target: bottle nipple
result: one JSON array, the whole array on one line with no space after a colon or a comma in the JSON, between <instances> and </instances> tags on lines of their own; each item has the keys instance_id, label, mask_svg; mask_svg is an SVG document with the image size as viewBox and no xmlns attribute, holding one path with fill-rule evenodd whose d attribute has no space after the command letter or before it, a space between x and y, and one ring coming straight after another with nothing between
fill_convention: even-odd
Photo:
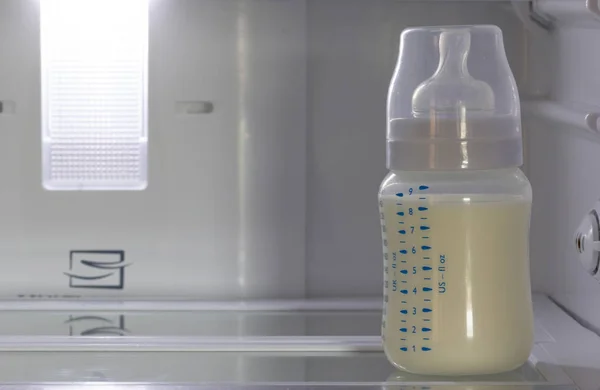
<instances>
[{"instance_id":1,"label":"bottle nipple","mask_svg":"<svg viewBox=\"0 0 600 390\"><path fill-rule=\"evenodd\" d=\"M439 52L440 56L438 68L432 76L417 87L412 98L412 109L414 117L427 117L431 115L440 116L463 117L466 113L473 114L480 114L491 113L495 106L495 98L492 89L487 83L473 78L469 73L467 66L467 61L471 45L471 36L468 29L451 29L441 32L439 40Z\"/></svg>"}]
</instances>

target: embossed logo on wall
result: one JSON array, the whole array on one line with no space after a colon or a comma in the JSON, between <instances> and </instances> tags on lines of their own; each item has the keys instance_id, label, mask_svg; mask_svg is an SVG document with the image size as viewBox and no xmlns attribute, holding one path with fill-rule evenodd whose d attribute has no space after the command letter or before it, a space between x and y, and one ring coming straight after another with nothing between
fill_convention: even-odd
<instances>
[{"instance_id":1,"label":"embossed logo on wall","mask_svg":"<svg viewBox=\"0 0 600 390\"><path fill-rule=\"evenodd\" d=\"M125 269L132 264L125 263L125 252L122 250L74 250L70 252L69 265L69 271L64 274L69 277L69 286L72 288L115 289L124 289L125 285Z\"/></svg>"}]
</instances>

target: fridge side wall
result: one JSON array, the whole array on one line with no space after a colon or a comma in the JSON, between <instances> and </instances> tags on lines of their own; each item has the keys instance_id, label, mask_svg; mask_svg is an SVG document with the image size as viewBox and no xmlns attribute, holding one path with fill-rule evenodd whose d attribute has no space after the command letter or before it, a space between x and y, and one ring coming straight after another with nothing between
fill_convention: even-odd
<instances>
[{"instance_id":1,"label":"fridge side wall","mask_svg":"<svg viewBox=\"0 0 600 390\"><path fill-rule=\"evenodd\" d=\"M545 53L544 61L540 61L530 70L543 72L550 66L553 70L550 103L555 105L553 110L538 110L529 115L524 123L528 134L528 154L529 174L534 192L534 199L532 227L532 243L533 277L539 289L547 293L578 319L595 330L600 330L600 313L597 309L597 302L600 295L600 282L590 275L579 262L574 243L574 234L580 222L600 197L600 183L597 172L600 165L600 135L585 127L585 115L600 112L600 86L597 75L600 58L600 21L594 25L583 26L568 24L560 26L542 39L550 39L552 50ZM571 117L579 120L579 124L572 122Z\"/></svg>"}]
</instances>

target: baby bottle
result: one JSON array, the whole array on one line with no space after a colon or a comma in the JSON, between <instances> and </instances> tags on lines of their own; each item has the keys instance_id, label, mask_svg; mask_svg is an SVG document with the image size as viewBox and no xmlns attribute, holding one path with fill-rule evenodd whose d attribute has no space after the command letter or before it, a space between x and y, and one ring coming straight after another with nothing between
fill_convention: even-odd
<instances>
[{"instance_id":1,"label":"baby bottle","mask_svg":"<svg viewBox=\"0 0 600 390\"><path fill-rule=\"evenodd\" d=\"M437 375L466 375L498 373L514 369L526 362L533 343L533 319L530 287L528 239L532 196L529 182L519 168L523 161L519 95L505 53L501 30L495 26L448 26L406 29L401 36L399 59L389 90L387 136L387 166L390 171L380 187L379 202L383 236L384 262L384 306L382 334L386 355L395 366L411 373Z\"/></svg>"}]
</instances>

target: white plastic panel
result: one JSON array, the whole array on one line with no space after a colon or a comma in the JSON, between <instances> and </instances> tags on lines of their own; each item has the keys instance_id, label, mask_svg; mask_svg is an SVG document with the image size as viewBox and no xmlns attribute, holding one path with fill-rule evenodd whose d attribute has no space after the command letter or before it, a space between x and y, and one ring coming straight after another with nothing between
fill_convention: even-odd
<instances>
[{"instance_id":1,"label":"white plastic panel","mask_svg":"<svg viewBox=\"0 0 600 390\"><path fill-rule=\"evenodd\" d=\"M407 26L431 24L494 23L503 28L509 60L518 79L522 79L523 29L509 2L358 0L150 0L148 78L148 188L144 191L44 191L41 186L40 91L39 5L38 1L0 0L0 51L5 54L0 62L0 98L15 102L16 114L0 115L0 176L4 180L0 192L0 231L5 239L0 245L0 259L9 259L10 278L0 276L0 296L29 298L187 296L204 298L381 295L382 261L375 193L385 173L385 98L396 57L400 31ZM70 287L71 259L86 250L125 251L104 287L117 287L122 270L125 282L123 289ZM86 269L85 277L99 277L98 269Z\"/></svg>"},{"instance_id":2,"label":"white plastic panel","mask_svg":"<svg viewBox=\"0 0 600 390\"><path fill-rule=\"evenodd\" d=\"M42 185L40 16L39 1L0 0L0 99L15 102L16 113L0 116L0 216L0 258L6 271L0 278L0 296L32 299L90 297L103 298L166 296L214 298L297 297L304 294L306 125L306 63L305 48L306 22L304 1L151 0L149 4L148 113L148 188L144 191L46 191ZM124 259L102 286L70 287L71 252L94 251L124 251ZM209 102L213 108L210 113L197 114L196 102ZM84 278L102 276L98 268L85 266ZM122 269L125 282L121 290L117 284ZM180 109L180 103L191 104L191 111Z\"/></svg>"},{"instance_id":3,"label":"white plastic panel","mask_svg":"<svg viewBox=\"0 0 600 390\"><path fill-rule=\"evenodd\" d=\"M147 185L147 112L148 0L41 0L40 4L41 30L43 184L47 190L111 190L144 189Z\"/></svg>"}]
</instances>

